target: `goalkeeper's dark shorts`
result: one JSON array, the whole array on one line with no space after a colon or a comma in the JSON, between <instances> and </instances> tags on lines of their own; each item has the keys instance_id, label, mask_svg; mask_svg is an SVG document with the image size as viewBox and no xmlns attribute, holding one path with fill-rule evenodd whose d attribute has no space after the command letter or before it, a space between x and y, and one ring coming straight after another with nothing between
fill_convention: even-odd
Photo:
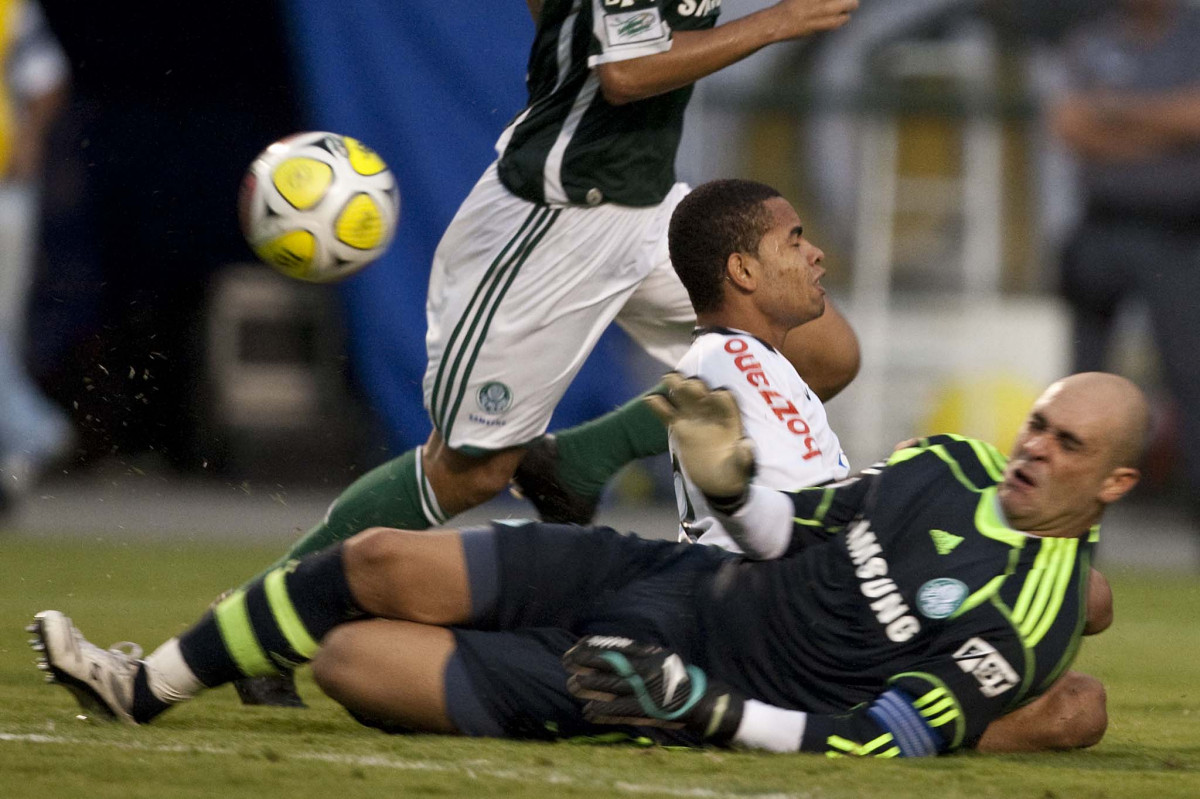
<instances>
[{"instance_id":1,"label":"goalkeeper's dark shorts","mask_svg":"<svg viewBox=\"0 0 1200 799\"><path fill-rule=\"evenodd\" d=\"M641 539L608 529L532 523L513 526L501 524L462 532L472 594L474 622L469 629L455 629L457 649L446 668L446 699L449 716L463 734L511 737L570 737L614 733L615 727L590 725L581 717L580 704L566 690L567 675L559 659L583 635L617 635L670 648L691 662L703 656L703 642L694 607L720 566L735 556L715 548ZM664 742L689 743L675 734L656 731L651 737ZM647 731L628 728L623 731L640 737Z\"/></svg>"}]
</instances>

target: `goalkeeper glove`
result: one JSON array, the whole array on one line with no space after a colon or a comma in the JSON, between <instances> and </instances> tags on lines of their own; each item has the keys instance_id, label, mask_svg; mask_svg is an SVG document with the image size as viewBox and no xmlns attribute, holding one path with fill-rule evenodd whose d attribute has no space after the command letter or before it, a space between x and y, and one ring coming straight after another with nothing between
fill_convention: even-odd
<instances>
[{"instance_id":1,"label":"goalkeeper glove","mask_svg":"<svg viewBox=\"0 0 1200 799\"><path fill-rule=\"evenodd\" d=\"M695 734L708 744L729 745L741 721L744 699L729 688L711 680L696 666L686 665L678 655L657 646L641 644L616 636L588 636L563 655L564 666L570 673L568 689L575 697L586 701L583 710L585 718L598 724L624 724L682 729Z\"/></svg>"},{"instance_id":2,"label":"goalkeeper glove","mask_svg":"<svg viewBox=\"0 0 1200 799\"><path fill-rule=\"evenodd\" d=\"M740 413L733 395L725 389L710 390L699 378L684 378L676 372L669 372L663 379L667 394L650 394L645 400L661 421L668 426L674 438L675 452L689 478L703 492L715 509L732 514L744 501L747 490L755 471L754 448L744 433Z\"/></svg>"}]
</instances>

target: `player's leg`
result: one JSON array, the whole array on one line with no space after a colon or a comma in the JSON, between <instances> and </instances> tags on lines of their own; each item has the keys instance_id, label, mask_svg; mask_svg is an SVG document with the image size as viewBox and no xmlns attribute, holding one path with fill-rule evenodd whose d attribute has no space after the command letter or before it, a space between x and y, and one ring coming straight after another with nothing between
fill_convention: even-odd
<instances>
[{"instance_id":1,"label":"player's leg","mask_svg":"<svg viewBox=\"0 0 1200 799\"><path fill-rule=\"evenodd\" d=\"M561 656L576 640L567 630L548 628L503 632L446 629L401 622L374 620L341 626L327 637L327 643L313 663L314 676L321 688L362 723L391 732L434 732L497 737L548 738L598 732L612 734L613 728L600 729L583 721L578 704L566 690L566 673L561 664Z\"/></svg>"},{"instance_id":2,"label":"player's leg","mask_svg":"<svg viewBox=\"0 0 1200 799\"><path fill-rule=\"evenodd\" d=\"M440 525L457 513L488 497L487 486L494 467L488 452L479 452L480 462L442 463L449 457L436 430L451 408L463 401L464 381L488 335L489 314L495 315L504 297L500 287L520 268L519 260L531 257L552 220L536 206L510 195L498 181L493 168L486 171L461 206L442 237L433 260L427 306L431 329L427 344L430 357L425 383L427 407L433 417L435 432L426 445L409 451L360 477L335 500L325 518L296 543L276 565L343 540L371 526L418 530ZM457 484L434 487L426 467L436 460L442 472L457 473Z\"/></svg>"},{"instance_id":3,"label":"player's leg","mask_svg":"<svg viewBox=\"0 0 1200 799\"><path fill-rule=\"evenodd\" d=\"M328 634L312 663L313 675L319 687L362 722L390 730L405 730L453 734L458 731L447 712L444 673L454 650L454 635L449 629L416 623L383 619L373 619L339 626Z\"/></svg>"},{"instance_id":4,"label":"player's leg","mask_svg":"<svg viewBox=\"0 0 1200 799\"><path fill-rule=\"evenodd\" d=\"M578 631L632 635L674 646L702 641L691 606L697 575L717 569L727 559L714 550L641 539L604 529L529 523L463 530L459 537L470 597L469 618L451 632L419 623L372 620L341 625L326 635L314 663L314 675L323 689L364 723L392 731L413 730L513 737L546 737L613 732L586 724L568 691L560 657L574 642ZM429 586L414 584L410 595L396 589L411 582L402 576L405 564L426 565L430 559L413 556L420 539L404 540L398 553L394 533L379 531L371 536L357 537L347 545L346 570L355 596L377 613L444 620L448 615L463 619L468 607L457 603L443 609L428 602ZM463 580L461 573L430 577L435 582ZM438 542L427 537L422 545L435 548Z\"/></svg>"},{"instance_id":5,"label":"player's leg","mask_svg":"<svg viewBox=\"0 0 1200 799\"><path fill-rule=\"evenodd\" d=\"M822 401L827 402L849 384L858 373L861 363L861 354L857 337L849 323L833 303L827 299L824 315L791 330L786 337L781 352Z\"/></svg>"},{"instance_id":6,"label":"player's leg","mask_svg":"<svg viewBox=\"0 0 1200 799\"><path fill-rule=\"evenodd\" d=\"M190 699L202 691L242 677L269 675L305 663L315 655L324 636L338 625L365 617L381 616L427 624L460 624L472 618L472 599L494 594L494 577L473 592L462 536L452 530L432 533L375 529L276 569L218 602L194 625L144 659L88 644L65 616L52 610L39 614L33 626L35 648L44 653L44 668L92 708L133 723L149 721L172 705ZM488 576L496 569L484 559L476 570Z\"/></svg>"},{"instance_id":7,"label":"player's leg","mask_svg":"<svg viewBox=\"0 0 1200 799\"><path fill-rule=\"evenodd\" d=\"M323 519L292 545L289 549L271 568L281 566L289 561L347 539L365 529L378 526L412 530L423 530L445 522L449 517L436 502L425 468L424 453L427 445L409 451L373 469L356 480L334 500Z\"/></svg>"},{"instance_id":8,"label":"player's leg","mask_svg":"<svg viewBox=\"0 0 1200 799\"><path fill-rule=\"evenodd\" d=\"M516 475L517 488L536 505L544 521L584 524L590 521L597 501L606 484L624 465L641 458L664 453L669 449L666 429L644 402L645 393L606 415L534 442ZM614 319L664 370L671 369L687 351L696 317L686 291L670 264L665 233L671 212L688 190L679 183L658 208L651 233L642 239L647 243L635 255L647 265L645 276ZM657 385L646 394L662 390Z\"/></svg>"},{"instance_id":9,"label":"player's leg","mask_svg":"<svg viewBox=\"0 0 1200 799\"><path fill-rule=\"evenodd\" d=\"M994 753L1063 750L1093 746L1102 739L1107 727L1106 695L1103 685L1097 678L1069 670L1053 684L1048 691L1030 703L993 721L986 729L975 748L979 751Z\"/></svg>"}]
</instances>

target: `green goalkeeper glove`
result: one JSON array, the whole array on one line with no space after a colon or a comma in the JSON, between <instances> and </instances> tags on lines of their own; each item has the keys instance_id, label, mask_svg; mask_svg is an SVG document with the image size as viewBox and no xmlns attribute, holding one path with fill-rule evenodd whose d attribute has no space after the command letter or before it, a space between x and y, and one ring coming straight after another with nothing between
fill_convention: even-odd
<instances>
[{"instance_id":1,"label":"green goalkeeper glove","mask_svg":"<svg viewBox=\"0 0 1200 799\"><path fill-rule=\"evenodd\" d=\"M667 394L650 394L645 400L661 421L668 426L674 436L675 452L689 478L710 500L720 510L736 509L741 504L755 471L754 449L750 440L745 436L740 413L733 395L725 389L712 390L699 378L684 378L674 371L663 376Z\"/></svg>"},{"instance_id":2,"label":"green goalkeeper glove","mask_svg":"<svg viewBox=\"0 0 1200 799\"><path fill-rule=\"evenodd\" d=\"M721 745L729 745L741 721L744 699L729 688L713 681L698 667L685 664L679 655L657 646L641 644L616 636L588 636L563 655L563 664L570 674L567 688L575 697L586 701L583 711L587 720L601 724L623 724L683 729L696 734L705 742Z\"/></svg>"}]
</instances>

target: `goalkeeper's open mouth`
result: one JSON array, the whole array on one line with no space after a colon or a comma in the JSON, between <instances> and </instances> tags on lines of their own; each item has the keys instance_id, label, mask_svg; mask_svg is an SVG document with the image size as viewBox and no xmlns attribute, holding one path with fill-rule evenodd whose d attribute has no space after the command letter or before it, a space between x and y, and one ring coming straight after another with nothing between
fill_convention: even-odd
<instances>
[{"instance_id":1,"label":"goalkeeper's open mouth","mask_svg":"<svg viewBox=\"0 0 1200 799\"><path fill-rule=\"evenodd\" d=\"M1009 464L1003 483L1008 488L1020 491L1027 491L1037 487L1037 481L1030 475L1028 471L1018 466L1016 462Z\"/></svg>"}]
</instances>

